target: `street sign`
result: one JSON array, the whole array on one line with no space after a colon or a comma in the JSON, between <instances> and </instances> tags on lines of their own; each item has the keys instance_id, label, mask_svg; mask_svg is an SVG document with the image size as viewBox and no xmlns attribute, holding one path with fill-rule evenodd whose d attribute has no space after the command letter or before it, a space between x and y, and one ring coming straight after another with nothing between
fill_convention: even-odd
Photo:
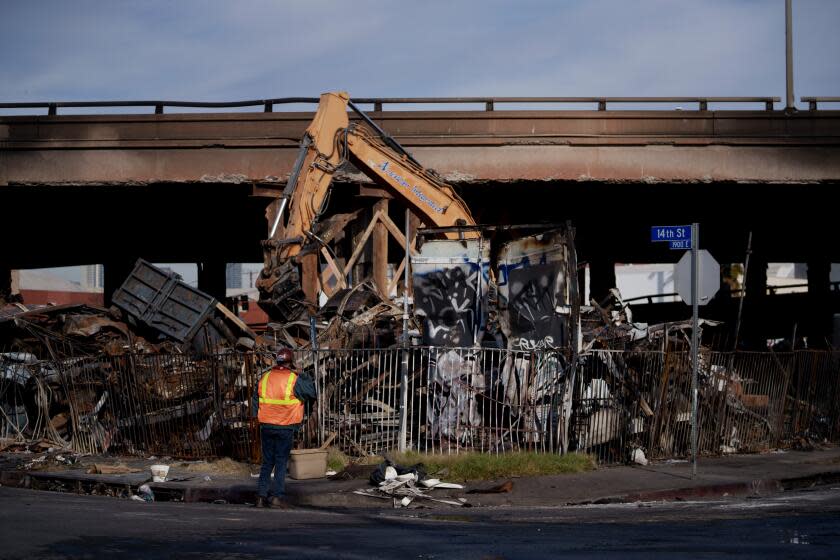
<instances>
[{"instance_id":1,"label":"street sign","mask_svg":"<svg viewBox=\"0 0 840 560\"><path fill-rule=\"evenodd\" d=\"M698 250L698 305L705 305L714 297L720 286L720 266L707 250ZM674 277L675 286L678 293L685 303L692 305L691 278L691 252L686 252L676 266Z\"/></svg>"},{"instance_id":2,"label":"street sign","mask_svg":"<svg viewBox=\"0 0 840 560\"><path fill-rule=\"evenodd\" d=\"M691 248L691 226L686 225L682 226L651 226L651 242L669 242L672 249L687 249ZM678 243L677 247L673 243Z\"/></svg>"}]
</instances>

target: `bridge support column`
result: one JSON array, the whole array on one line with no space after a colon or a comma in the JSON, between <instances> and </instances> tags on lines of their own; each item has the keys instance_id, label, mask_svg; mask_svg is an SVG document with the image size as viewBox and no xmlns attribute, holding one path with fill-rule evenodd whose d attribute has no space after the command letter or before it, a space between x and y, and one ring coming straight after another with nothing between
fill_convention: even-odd
<instances>
[{"instance_id":1,"label":"bridge support column","mask_svg":"<svg viewBox=\"0 0 840 560\"><path fill-rule=\"evenodd\" d=\"M767 271L768 261L765 255L754 251L751 257L745 288L746 289L739 347L746 349L757 350L765 349L767 336L764 327L764 320L772 315L772 311L767 309Z\"/></svg>"},{"instance_id":2,"label":"bridge support column","mask_svg":"<svg viewBox=\"0 0 840 560\"><path fill-rule=\"evenodd\" d=\"M197 263L197 271L198 289L210 295L223 304L226 298L226 262L214 260L212 261L204 261Z\"/></svg>"},{"instance_id":3,"label":"bridge support column","mask_svg":"<svg viewBox=\"0 0 840 560\"><path fill-rule=\"evenodd\" d=\"M831 342L832 330L832 314L830 277L831 265L830 261L824 257L816 257L809 260L807 264L807 276L808 290L806 319L807 323L804 327L802 334L808 337L808 347L824 347Z\"/></svg>"},{"instance_id":4,"label":"bridge support column","mask_svg":"<svg viewBox=\"0 0 840 560\"><path fill-rule=\"evenodd\" d=\"M19 291L15 281L15 272L5 265L0 264L0 304L16 301L19 296L17 295Z\"/></svg>"},{"instance_id":5,"label":"bridge support column","mask_svg":"<svg viewBox=\"0 0 840 560\"><path fill-rule=\"evenodd\" d=\"M609 290L616 287L615 261L611 259L599 258L593 259L590 263L590 298L600 304L609 294Z\"/></svg>"}]
</instances>

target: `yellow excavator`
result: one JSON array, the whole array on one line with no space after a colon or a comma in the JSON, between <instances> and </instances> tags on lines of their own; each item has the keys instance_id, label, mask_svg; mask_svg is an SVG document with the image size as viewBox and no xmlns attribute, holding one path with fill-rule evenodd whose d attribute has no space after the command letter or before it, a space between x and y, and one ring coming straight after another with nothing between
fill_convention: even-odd
<instances>
[{"instance_id":1,"label":"yellow excavator","mask_svg":"<svg viewBox=\"0 0 840 560\"><path fill-rule=\"evenodd\" d=\"M317 111L302 139L299 152L283 194L273 207L274 213L268 239L263 242L264 267L256 284L260 292L260 304L273 320L290 321L299 317L307 308L302 288L299 256L304 245L318 239L313 230L322 214L332 181L339 168L347 161L405 203L430 227L472 226L475 222L468 208L452 187L434 172L424 167L352 102L346 92L331 92L321 95ZM462 231L449 231L442 235L451 239L479 237L477 230L466 229ZM360 118L350 123L348 107Z\"/></svg>"}]
</instances>

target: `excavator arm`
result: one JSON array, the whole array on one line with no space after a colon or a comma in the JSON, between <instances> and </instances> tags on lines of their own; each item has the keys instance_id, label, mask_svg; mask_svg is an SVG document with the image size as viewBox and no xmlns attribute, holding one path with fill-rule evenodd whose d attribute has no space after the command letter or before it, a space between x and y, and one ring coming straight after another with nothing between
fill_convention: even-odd
<instances>
[{"instance_id":1,"label":"excavator arm","mask_svg":"<svg viewBox=\"0 0 840 560\"><path fill-rule=\"evenodd\" d=\"M301 287L299 266L295 258L310 239L317 239L312 230L323 210L335 172L345 161L349 161L360 171L401 199L428 225L440 227L475 224L467 206L454 190L432 171L425 168L363 113L355 108L345 92L322 94L318 109L301 142L300 150L282 197L275 203L269 237L263 244L265 263L257 285L260 291L260 303L272 317L282 320L294 320L304 309L304 297ZM445 233L448 238L472 238L479 234L474 231ZM350 123L347 110L350 105L362 119Z\"/></svg>"}]
</instances>

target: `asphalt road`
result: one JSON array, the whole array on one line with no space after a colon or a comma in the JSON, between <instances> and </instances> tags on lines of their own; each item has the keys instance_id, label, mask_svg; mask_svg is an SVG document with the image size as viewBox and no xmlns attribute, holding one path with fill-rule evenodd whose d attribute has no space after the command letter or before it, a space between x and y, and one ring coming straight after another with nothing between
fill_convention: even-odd
<instances>
[{"instance_id":1,"label":"asphalt road","mask_svg":"<svg viewBox=\"0 0 840 560\"><path fill-rule=\"evenodd\" d=\"M840 558L840 488L823 488L757 499L726 499L715 501L539 508L510 508L442 510L387 510L363 512L257 510L244 506L167 503L144 503L108 498L0 488L0 557L5 558L253 558L291 557L300 558L512 558L599 557L608 552L626 558L737 556L741 558L793 557Z\"/></svg>"}]
</instances>

